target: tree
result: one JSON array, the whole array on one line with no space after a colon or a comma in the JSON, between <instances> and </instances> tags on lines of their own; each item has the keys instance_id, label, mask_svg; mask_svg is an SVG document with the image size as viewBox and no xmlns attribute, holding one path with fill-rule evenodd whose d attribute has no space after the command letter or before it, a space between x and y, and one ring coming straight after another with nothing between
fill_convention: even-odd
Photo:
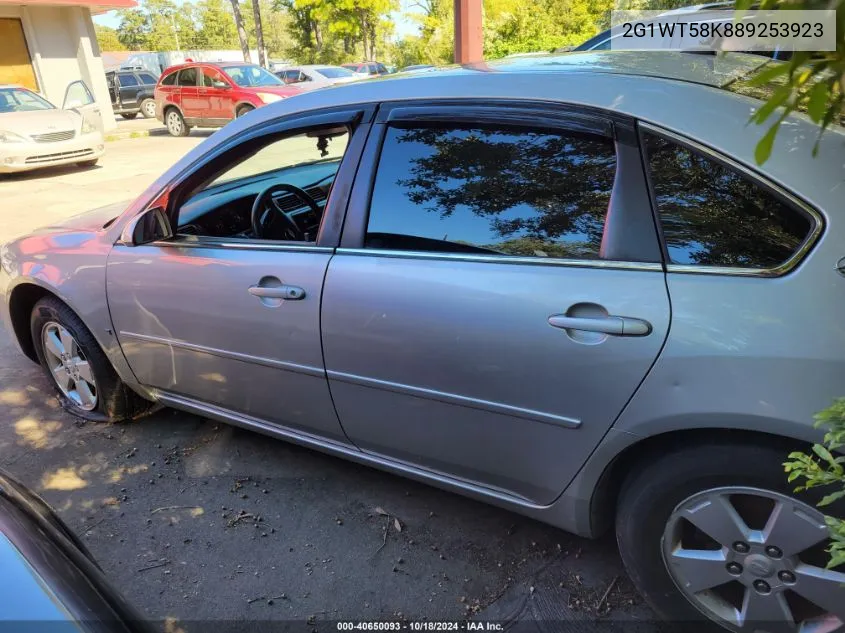
<instances>
[{"instance_id":1,"label":"tree","mask_svg":"<svg viewBox=\"0 0 845 633\"><path fill-rule=\"evenodd\" d=\"M244 61L251 62L248 38L238 0L230 0L239 41Z\"/></svg>"},{"instance_id":2,"label":"tree","mask_svg":"<svg viewBox=\"0 0 845 633\"><path fill-rule=\"evenodd\" d=\"M760 165L769 158L779 127L790 113L797 111L804 112L819 126L819 138L830 125L842 119L845 102L845 0L834 0L830 2L819 0L762 0L759 9L835 9L836 21L836 50L820 52L795 52L789 61L783 63L773 62L760 69L756 76L746 83L748 88L760 88L765 102L752 117L753 123L762 124L775 118L758 143L755 152L755 158ZM752 0L736 0L737 10L746 10L752 6Z\"/></svg>"},{"instance_id":3,"label":"tree","mask_svg":"<svg viewBox=\"0 0 845 633\"><path fill-rule=\"evenodd\" d=\"M117 31L119 41L123 44L126 49L137 51L146 50L148 27L148 16L142 9L138 8L122 10L117 14L122 18Z\"/></svg>"},{"instance_id":4,"label":"tree","mask_svg":"<svg viewBox=\"0 0 845 633\"><path fill-rule=\"evenodd\" d=\"M254 29L258 53L258 63L263 67L267 67L267 61L265 57L265 50L262 23L261 14L261 8L258 0L252 0L253 13L254 17Z\"/></svg>"},{"instance_id":5,"label":"tree","mask_svg":"<svg viewBox=\"0 0 845 633\"><path fill-rule=\"evenodd\" d=\"M95 31L98 44L101 51L122 51L127 50L126 46L119 39L118 33L115 29L105 26L95 24Z\"/></svg>"},{"instance_id":6,"label":"tree","mask_svg":"<svg viewBox=\"0 0 845 633\"><path fill-rule=\"evenodd\" d=\"M238 37L233 16L224 3L224 0L201 0L196 6L196 14L200 27L197 33L196 41L198 48L213 49L226 49L238 47Z\"/></svg>"}]
</instances>

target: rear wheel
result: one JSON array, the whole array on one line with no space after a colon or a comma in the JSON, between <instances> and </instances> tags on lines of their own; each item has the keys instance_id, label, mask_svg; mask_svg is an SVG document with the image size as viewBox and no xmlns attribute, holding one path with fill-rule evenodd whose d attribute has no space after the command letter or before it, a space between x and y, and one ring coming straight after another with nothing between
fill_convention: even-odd
<instances>
[{"instance_id":1,"label":"rear wheel","mask_svg":"<svg viewBox=\"0 0 845 633\"><path fill-rule=\"evenodd\" d=\"M130 113L124 113L120 115L125 119L130 120L131 120L136 118L138 113L136 112L132 112Z\"/></svg>"},{"instance_id":2,"label":"rear wheel","mask_svg":"<svg viewBox=\"0 0 845 633\"><path fill-rule=\"evenodd\" d=\"M156 110L155 101L150 98L143 100L140 105L140 111L144 118L155 118L156 114Z\"/></svg>"},{"instance_id":3,"label":"rear wheel","mask_svg":"<svg viewBox=\"0 0 845 633\"><path fill-rule=\"evenodd\" d=\"M803 630L832 630L845 622L845 602L842 591L845 572L826 569L828 534L823 515L813 506L818 497L796 498L786 480L782 465L787 452L761 446L717 444L686 448L660 457L636 471L624 485L618 508L616 533L622 557L631 578L653 609L669 621L714 623L733 631L772 631L787 633Z\"/></svg>"},{"instance_id":4,"label":"rear wheel","mask_svg":"<svg viewBox=\"0 0 845 633\"><path fill-rule=\"evenodd\" d=\"M167 113L165 119L166 126L169 134L175 137L182 137L187 136L190 132L190 128L186 123L180 112L174 108L171 108Z\"/></svg>"},{"instance_id":5,"label":"rear wheel","mask_svg":"<svg viewBox=\"0 0 845 633\"><path fill-rule=\"evenodd\" d=\"M139 397L120 380L106 356L91 333L74 312L65 304L53 297L46 297L36 302L31 315L31 335L40 364L56 390L63 407L72 414L89 420L117 422L137 417L151 410L154 404Z\"/></svg>"}]
</instances>

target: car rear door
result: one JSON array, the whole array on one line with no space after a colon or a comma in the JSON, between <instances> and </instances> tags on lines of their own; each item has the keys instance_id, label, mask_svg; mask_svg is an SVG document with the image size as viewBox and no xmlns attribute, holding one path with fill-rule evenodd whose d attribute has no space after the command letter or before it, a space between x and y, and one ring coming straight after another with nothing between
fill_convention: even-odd
<instances>
[{"instance_id":1,"label":"car rear door","mask_svg":"<svg viewBox=\"0 0 845 633\"><path fill-rule=\"evenodd\" d=\"M234 118L235 114L235 105L234 90L221 71L213 67L202 66L202 86L200 91L206 104L206 116L212 123L223 123Z\"/></svg>"},{"instance_id":2,"label":"car rear door","mask_svg":"<svg viewBox=\"0 0 845 633\"><path fill-rule=\"evenodd\" d=\"M527 502L548 504L560 494L632 396L658 356L668 331L670 312L661 255L632 122L546 106L464 105L383 107L370 137L350 201L341 245L328 267L321 310L323 350L333 400L345 432L362 449Z\"/></svg>"},{"instance_id":3,"label":"car rear door","mask_svg":"<svg viewBox=\"0 0 845 633\"><path fill-rule=\"evenodd\" d=\"M208 106L208 100L206 96L200 94L199 81L199 67L190 67L180 70L177 80L179 91L180 106L185 119L190 119L190 124L195 124L207 116Z\"/></svg>"}]
</instances>

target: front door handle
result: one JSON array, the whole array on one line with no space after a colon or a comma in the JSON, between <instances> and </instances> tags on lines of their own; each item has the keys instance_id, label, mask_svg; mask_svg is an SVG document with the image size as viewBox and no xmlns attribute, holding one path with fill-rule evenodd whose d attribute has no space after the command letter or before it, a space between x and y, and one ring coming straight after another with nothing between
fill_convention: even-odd
<instances>
[{"instance_id":1,"label":"front door handle","mask_svg":"<svg viewBox=\"0 0 845 633\"><path fill-rule=\"evenodd\" d=\"M553 315L548 318L549 324L556 328L601 333L617 336L645 336L651 333L652 327L649 322L641 319L616 316L590 317L572 317L565 315Z\"/></svg>"},{"instance_id":2,"label":"front door handle","mask_svg":"<svg viewBox=\"0 0 845 633\"><path fill-rule=\"evenodd\" d=\"M306 294L304 289L294 286L289 285L271 286L267 286L253 285L248 288L248 292L252 295L261 298L271 298L287 300L300 300L304 298Z\"/></svg>"}]
</instances>

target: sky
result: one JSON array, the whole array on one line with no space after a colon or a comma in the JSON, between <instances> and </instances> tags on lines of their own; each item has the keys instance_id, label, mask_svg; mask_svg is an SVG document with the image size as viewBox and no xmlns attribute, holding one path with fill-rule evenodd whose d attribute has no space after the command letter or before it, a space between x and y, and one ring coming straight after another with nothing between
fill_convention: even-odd
<instances>
[{"instance_id":1,"label":"sky","mask_svg":"<svg viewBox=\"0 0 845 633\"><path fill-rule=\"evenodd\" d=\"M404 12L418 12L419 8L411 5L411 0L401 0L401 7L400 11L393 12L392 17L395 23L395 37L399 39L405 36L417 34L419 31L418 23L408 18ZM93 21L97 24L113 28L117 28L120 23L120 19L117 14L117 11L110 11L106 13L94 16Z\"/></svg>"}]
</instances>

